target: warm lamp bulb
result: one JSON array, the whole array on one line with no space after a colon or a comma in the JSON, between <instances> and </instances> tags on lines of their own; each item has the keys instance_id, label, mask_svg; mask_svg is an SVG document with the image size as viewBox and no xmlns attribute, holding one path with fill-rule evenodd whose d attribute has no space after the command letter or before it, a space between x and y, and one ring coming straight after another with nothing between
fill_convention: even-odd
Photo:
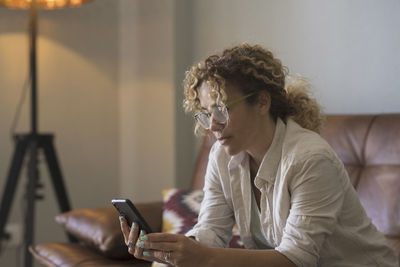
<instances>
[{"instance_id":1,"label":"warm lamp bulb","mask_svg":"<svg viewBox=\"0 0 400 267\"><path fill-rule=\"evenodd\" d=\"M0 0L0 6L4 6L9 8L22 9L26 9L30 8L32 1L36 1L37 8L52 9L67 7L75 7L80 6L85 3L92 1L90 0Z\"/></svg>"}]
</instances>

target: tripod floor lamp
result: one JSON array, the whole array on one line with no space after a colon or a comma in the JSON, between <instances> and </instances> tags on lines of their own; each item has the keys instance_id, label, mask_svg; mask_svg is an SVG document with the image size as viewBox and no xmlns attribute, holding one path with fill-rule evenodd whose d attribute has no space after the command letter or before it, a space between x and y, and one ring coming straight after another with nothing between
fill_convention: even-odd
<instances>
[{"instance_id":1,"label":"tripod floor lamp","mask_svg":"<svg viewBox=\"0 0 400 267\"><path fill-rule=\"evenodd\" d=\"M37 20L37 10L41 8L50 9L79 6L92 0L0 0L0 6L15 9L29 9L30 15L29 25L30 45L29 57L31 105L30 110L31 128L29 134L18 134L14 136L15 140L15 147L1 201L0 208L0 241L6 237L5 228L13 199L16 192L19 177L25 156L29 157L27 169L28 179L26 194L27 210L25 214L24 229L24 265L28 267L32 266L32 256L29 251L29 247L33 242L34 235L35 201L38 197L36 191L39 185L38 154L41 150L44 152L46 162L48 166L52 182L60 209L63 213L71 209L65 186L53 143L53 134L42 134L38 133L37 112L37 75L36 52ZM74 241L73 237L69 236L70 241Z\"/></svg>"}]
</instances>

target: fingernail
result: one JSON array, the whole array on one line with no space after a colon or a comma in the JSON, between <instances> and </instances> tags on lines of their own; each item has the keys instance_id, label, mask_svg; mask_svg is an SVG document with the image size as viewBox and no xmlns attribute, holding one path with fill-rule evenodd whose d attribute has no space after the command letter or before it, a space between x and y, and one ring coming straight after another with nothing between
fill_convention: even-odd
<instances>
[{"instance_id":1,"label":"fingernail","mask_svg":"<svg viewBox=\"0 0 400 267\"><path fill-rule=\"evenodd\" d=\"M140 232L140 236L144 236L144 231L142 229Z\"/></svg>"},{"instance_id":2,"label":"fingernail","mask_svg":"<svg viewBox=\"0 0 400 267\"><path fill-rule=\"evenodd\" d=\"M150 252L146 251L144 251L143 254L145 256L150 256Z\"/></svg>"},{"instance_id":3,"label":"fingernail","mask_svg":"<svg viewBox=\"0 0 400 267\"><path fill-rule=\"evenodd\" d=\"M122 222L123 222L123 216L119 216L119 221Z\"/></svg>"},{"instance_id":4,"label":"fingernail","mask_svg":"<svg viewBox=\"0 0 400 267\"><path fill-rule=\"evenodd\" d=\"M148 237L144 235L143 234L140 238L140 240L144 241L148 240Z\"/></svg>"},{"instance_id":5,"label":"fingernail","mask_svg":"<svg viewBox=\"0 0 400 267\"><path fill-rule=\"evenodd\" d=\"M131 228L135 229L136 227L136 223L134 222L133 221Z\"/></svg>"},{"instance_id":6,"label":"fingernail","mask_svg":"<svg viewBox=\"0 0 400 267\"><path fill-rule=\"evenodd\" d=\"M137 242L137 247L143 248L144 246L144 242Z\"/></svg>"}]
</instances>

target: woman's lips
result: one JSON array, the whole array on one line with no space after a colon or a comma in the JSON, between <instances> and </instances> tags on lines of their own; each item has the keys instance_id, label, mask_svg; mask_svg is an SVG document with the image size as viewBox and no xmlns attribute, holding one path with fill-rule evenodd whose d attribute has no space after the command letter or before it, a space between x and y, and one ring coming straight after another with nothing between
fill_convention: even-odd
<instances>
[{"instance_id":1,"label":"woman's lips","mask_svg":"<svg viewBox=\"0 0 400 267\"><path fill-rule=\"evenodd\" d=\"M222 137L217 139L220 143L221 144L223 145L227 143L231 137Z\"/></svg>"}]
</instances>

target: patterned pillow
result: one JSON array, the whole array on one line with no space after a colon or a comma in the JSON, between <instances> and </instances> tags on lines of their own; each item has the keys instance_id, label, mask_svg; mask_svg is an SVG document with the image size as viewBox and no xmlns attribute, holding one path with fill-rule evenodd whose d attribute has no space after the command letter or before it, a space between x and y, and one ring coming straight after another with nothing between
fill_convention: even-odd
<instances>
[{"instance_id":1,"label":"patterned pillow","mask_svg":"<svg viewBox=\"0 0 400 267\"><path fill-rule=\"evenodd\" d=\"M200 209L201 202L203 199L204 194L202 190L189 190L169 189L163 191L163 212L162 231L165 232L179 234L184 234L193 228L196 223ZM230 247L237 248L244 248L243 244L240 239L238 228L236 225L233 229L233 237L230 243ZM153 263L152 267L162 267L167 265L154 262Z\"/></svg>"}]
</instances>

